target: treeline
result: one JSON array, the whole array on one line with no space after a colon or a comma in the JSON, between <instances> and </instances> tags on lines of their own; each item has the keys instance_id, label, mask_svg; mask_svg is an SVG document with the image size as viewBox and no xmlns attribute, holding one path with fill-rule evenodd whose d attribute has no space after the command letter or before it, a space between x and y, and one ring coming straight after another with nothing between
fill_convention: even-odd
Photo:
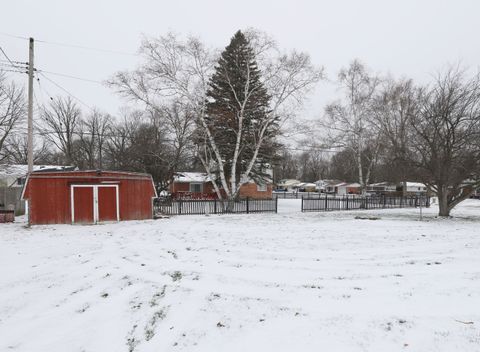
<instances>
[{"instance_id":1,"label":"treeline","mask_svg":"<svg viewBox=\"0 0 480 352\"><path fill-rule=\"evenodd\" d=\"M186 112L174 105L161 111L124 109L119 116L112 116L97 110L82 109L72 98L60 96L52 99L49 105L38 110L34 130L34 164L69 165L83 169L100 169L145 172L151 174L160 187L165 186L175 170L191 169L196 167L191 130L192 119L182 115ZM8 163L27 164L26 102L23 90L12 85L1 86L0 93L1 124L0 151L0 163ZM10 96L5 96L5 91L10 92Z\"/></svg>"},{"instance_id":2,"label":"treeline","mask_svg":"<svg viewBox=\"0 0 480 352\"><path fill-rule=\"evenodd\" d=\"M287 125L290 132L304 101L316 84L324 79L323 68L313 65L308 54L295 51L284 53L267 34L253 30L244 32L238 31L223 52L213 50L194 37L184 39L172 34L156 38L145 38L139 50L145 61L134 70L115 73L108 81L109 86L118 94L133 102L139 109L125 109L117 116L111 116L98 109L83 109L69 96L52 98L50 105L40 107L36 113L34 158L36 163L74 165L82 169L104 169L149 172L160 187L165 187L176 170L204 171L215 176L229 197L235 198L243 181L253 177L261 180L266 174L265 167L273 166L275 179L294 178L312 182L321 179L331 178L360 183L363 187L377 181L422 181L439 196L441 215L448 215L451 209L480 185L480 76L455 68L440 71L427 86L408 79L396 79L374 73L357 60L340 71L337 78L339 97L326 106L319 120L311 121L301 140L294 141L283 133ZM25 94L22 88L0 76L0 162L27 163Z\"/></svg>"}]
</instances>

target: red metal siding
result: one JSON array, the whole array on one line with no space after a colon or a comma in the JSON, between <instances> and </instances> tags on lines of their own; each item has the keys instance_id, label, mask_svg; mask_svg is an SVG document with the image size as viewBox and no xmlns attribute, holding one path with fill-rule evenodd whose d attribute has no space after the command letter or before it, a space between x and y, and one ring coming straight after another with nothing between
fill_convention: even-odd
<instances>
[{"instance_id":1,"label":"red metal siding","mask_svg":"<svg viewBox=\"0 0 480 352\"><path fill-rule=\"evenodd\" d=\"M98 217L100 222L105 221L117 221L117 210L116 187L101 187L101 185L98 189Z\"/></svg>"},{"instance_id":2,"label":"red metal siding","mask_svg":"<svg viewBox=\"0 0 480 352\"><path fill-rule=\"evenodd\" d=\"M74 223L90 223L90 224L94 222L94 212L93 197L94 191L93 187L74 187L73 191L74 195Z\"/></svg>"},{"instance_id":3,"label":"red metal siding","mask_svg":"<svg viewBox=\"0 0 480 352\"><path fill-rule=\"evenodd\" d=\"M77 172L56 172L34 173L28 178L23 198L29 201L29 219L31 224L71 223L71 208L70 189L73 184L94 184L111 183L119 185L120 220L148 219L152 218L152 198L156 195L150 175L122 172L101 172L89 171L85 172L79 171Z\"/></svg>"}]
</instances>

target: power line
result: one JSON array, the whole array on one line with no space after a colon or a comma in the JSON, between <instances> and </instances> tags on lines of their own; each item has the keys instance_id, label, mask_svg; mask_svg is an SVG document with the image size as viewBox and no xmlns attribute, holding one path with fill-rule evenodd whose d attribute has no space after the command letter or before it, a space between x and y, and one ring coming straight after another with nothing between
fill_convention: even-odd
<instances>
[{"instance_id":1,"label":"power line","mask_svg":"<svg viewBox=\"0 0 480 352\"><path fill-rule=\"evenodd\" d=\"M67 93L70 96L85 106L89 109L93 111L94 111L94 109L71 93L66 89L51 79L46 76L43 72L39 72L40 75L56 86L60 89Z\"/></svg>"},{"instance_id":2,"label":"power line","mask_svg":"<svg viewBox=\"0 0 480 352\"><path fill-rule=\"evenodd\" d=\"M10 63L12 65L14 65L13 61L11 60L5 52L3 48L0 46L0 50Z\"/></svg>"},{"instance_id":3,"label":"power line","mask_svg":"<svg viewBox=\"0 0 480 352\"><path fill-rule=\"evenodd\" d=\"M5 72L20 73L29 73L26 71L21 71L10 69L4 69L0 68L0 72Z\"/></svg>"},{"instance_id":4,"label":"power line","mask_svg":"<svg viewBox=\"0 0 480 352\"><path fill-rule=\"evenodd\" d=\"M9 34L8 33L0 32L1 35L10 37L20 39L29 40L29 38L21 36Z\"/></svg>"},{"instance_id":5,"label":"power line","mask_svg":"<svg viewBox=\"0 0 480 352\"><path fill-rule=\"evenodd\" d=\"M46 73L59 76L65 77L78 80L95 83L103 85L103 82L91 79L85 78L80 77L62 73L52 72L53 71L39 70L35 69L36 72L41 73Z\"/></svg>"},{"instance_id":6,"label":"power line","mask_svg":"<svg viewBox=\"0 0 480 352\"><path fill-rule=\"evenodd\" d=\"M75 44L59 42L50 41L35 39L36 43L41 43L51 45L66 47L77 49L88 50L107 53L114 54L130 56L140 56L139 54L117 50L106 49ZM30 38L22 36L14 35L2 32L0 34L6 36L18 39L27 40Z\"/></svg>"},{"instance_id":7,"label":"power line","mask_svg":"<svg viewBox=\"0 0 480 352\"><path fill-rule=\"evenodd\" d=\"M0 59L0 62L8 63L7 62L11 64L12 62L16 65L28 65L28 62L17 61L13 60L12 61L8 60Z\"/></svg>"}]
</instances>

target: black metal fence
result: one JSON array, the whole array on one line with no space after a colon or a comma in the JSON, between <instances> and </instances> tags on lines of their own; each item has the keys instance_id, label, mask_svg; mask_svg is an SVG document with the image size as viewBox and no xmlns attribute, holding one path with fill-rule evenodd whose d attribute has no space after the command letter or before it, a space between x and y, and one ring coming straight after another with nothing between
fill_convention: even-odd
<instances>
[{"instance_id":1,"label":"black metal fence","mask_svg":"<svg viewBox=\"0 0 480 352\"><path fill-rule=\"evenodd\" d=\"M318 198L326 195L321 193L315 192L304 192L280 191L278 192L273 192L272 194L274 198L283 199L292 199L311 198Z\"/></svg>"},{"instance_id":2,"label":"black metal fence","mask_svg":"<svg viewBox=\"0 0 480 352\"><path fill-rule=\"evenodd\" d=\"M418 197L414 196L408 197L396 197L382 196L376 197L366 196L352 196L338 197L324 196L317 198L302 198L302 203L301 208L302 212L324 211L343 210L357 210L380 209L395 208L420 207L430 207L430 197Z\"/></svg>"},{"instance_id":3,"label":"black metal fence","mask_svg":"<svg viewBox=\"0 0 480 352\"><path fill-rule=\"evenodd\" d=\"M278 200L276 198L270 199L254 199L250 198L240 199L233 201L213 199L215 200L188 200L165 198L158 198L154 200L154 214L158 215L162 214L167 215L192 215L215 214L231 214L242 213L246 214L255 213L277 213Z\"/></svg>"}]
</instances>

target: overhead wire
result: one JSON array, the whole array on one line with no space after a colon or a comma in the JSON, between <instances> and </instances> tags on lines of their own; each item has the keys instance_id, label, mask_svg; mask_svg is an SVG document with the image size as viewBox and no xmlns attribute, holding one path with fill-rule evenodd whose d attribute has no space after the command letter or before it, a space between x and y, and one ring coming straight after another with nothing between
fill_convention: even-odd
<instances>
[{"instance_id":1,"label":"overhead wire","mask_svg":"<svg viewBox=\"0 0 480 352\"><path fill-rule=\"evenodd\" d=\"M74 95L69 91L63 87L59 84L48 77L41 71L38 73L47 80L63 91L76 100L89 109L93 111L95 111L95 109L94 109L80 99Z\"/></svg>"},{"instance_id":2,"label":"overhead wire","mask_svg":"<svg viewBox=\"0 0 480 352\"><path fill-rule=\"evenodd\" d=\"M45 70L41 70L35 69L36 72L41 73L45 73L60 76L73 79L89 82L96 83L103 85L103 82L91 79L85 78L80 77L67 74L49 71Z\"/></svg>"},{"instance_id":3,"label":"overhead wire","mask_svg":"<svg viewBox=\"0 0 480 352\"><path fill-rule=\"evenodd\" d=\"M92 79L80 77L68 74L44 70L34 69L37 73L80 103L94 112L94 109L51 78L47 77L48 74L74 79L87 82L99 84L103 85L103 82ZM88 50L106 53L133 56L142 56L138 53L135 53L92 47L81 45L35 39L35 42L40 43L77 49ZM327 148L311 147L302 148L288 147L283 146L283 149L294 151L308 152L313 150L335 153L339 151ZM12 67L16 68L20 68L20 65L28 65L28 62L12 61L0 46L1 53L5 56ZM11 34L0 31L0 35L2 35L18 39L28 40L31 38ZM50 100L53 100L53 97L40 82L40 79L37 75L37 82L42 94L44 89ZM42 132L33 132L38 135L55 134L60 133L57 131L49 131L44 129ZM103 137L118 137L121 135L109 133L107 134L102 134ZM40 105L36 99L37 108L41 109ZM11 70L12 72L23 73L23 72ZM79 134L75 130L73 134ZM42 105L45 106L44 102Z\"/></svg>"},{"instance_id":4,"label":"overhead wire","mask_svg":"<svg viewBox=\"0 0 480 352\"><path fill-rule=\"evenodd\" d=\"M60 42L50 41L39 39L35 39L35 42L38 43L66 47L77 49L87 50L100 52L114 54L130 56L141 56L137 53L127 52L119 50L106 49L102 48L86 46L77 44L66 43ZM1 35L24 40L29 40L30 38L22 36L14 35L3 32L0 32Z\"/></svg>"},{"instance_id":5,"label":"overhead wire","mask_svg":"<svg viewBox=\"0 0 480 352\"><path fill-rule=\"evenodd\" d=\"M12 61L1 46L0 45L0 50L5 57L10 63L10 64L14 65L13 61Z\"/></svg>"}]
</instances>

